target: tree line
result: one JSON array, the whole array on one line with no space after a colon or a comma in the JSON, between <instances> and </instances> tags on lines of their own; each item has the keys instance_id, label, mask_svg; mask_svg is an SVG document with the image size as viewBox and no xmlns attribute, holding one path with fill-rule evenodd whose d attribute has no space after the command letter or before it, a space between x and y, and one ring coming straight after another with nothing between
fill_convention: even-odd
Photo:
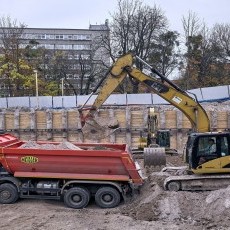
<instances>
[{"instance_id":1,"label":"tree line","mask_svg":"<svg viewBox=\"0 0 230 230\"><path fill-rule=\"evenodd\" d=\"M38 81L41 95L61 95L61 90L60 86L61 82L67 85L70 90L70 94L80 95L91 93L92 87L100 77L103 77L105 72L109 68L108 64L102 60L93 60L94 56L98 49L102 48L115 61L117 57L130 51L134 52L138 56L150 64L165 76L170 78L174 76L173 80L184 90L195 88L230 84L230 24L216 24L209 28L204 22L200 20L196 13L189 11L187 15L183 16L181 22L183 26L183 31L181 34L177 31L170 30L167 17L163 12L161 8L155 4L151 6L145 4L140 0L118 0L116 9L111 14L111 20L109 24L110 32L109 37L103 34L98 37L96 42L87 57L80 52L78 56L73 59L71 63L65 53L59 50L47 50L44 48L35 48L38 44L37 40L32 40L23 49L21 48L22 38L26 25L8 17L4 17L0 18L0 26L2 30L2 41L0 61L0 76L2 81L9 91L9 96L25 96L28 89L29 94L35 95L35 86L34 69L38 69L39 75ZM132 93L145 92L145 89L137 82L133 79L127 78L117 90L121 93ZM74 82L68 76L68 72L71 67L70 65L78 65L78 83L77 88ZM136 63L138 68L143 69L142 63ZM71 57L71 52L67 54Z\"/></svg>"}]
</instances>

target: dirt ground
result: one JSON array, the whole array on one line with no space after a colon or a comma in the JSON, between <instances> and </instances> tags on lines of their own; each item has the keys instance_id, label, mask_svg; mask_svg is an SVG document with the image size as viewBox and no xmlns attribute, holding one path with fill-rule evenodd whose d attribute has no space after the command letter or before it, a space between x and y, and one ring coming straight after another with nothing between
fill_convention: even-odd
<instances>
[{"instance_id":1,"label":"dirt ground","mask_svg":"<svg viewBox=\"0 0 230 230\"><path fill-rule=\"evenodd\" d=\"M164 191L156 179L154 174L150 173L144 185L141 190L139 195L135 195L132 201L122 204L116 208L110 209L100 209L92 201L86 209L76 210L65 207L63 203L59 201L20 199L17 203L9 205L0 205L0 230L50 230L60 230L64 229L69 230L75 229L88 230L116 230L120 229L141 230L157 229L178 230L191 229L198 230L209 229L213 230L230 229L230 196L230 187L214 191L206 192L174 192ZM168 156L167 161L174 165L182 165L181 158L177 156Z\"/></svg>"}]
</instances>

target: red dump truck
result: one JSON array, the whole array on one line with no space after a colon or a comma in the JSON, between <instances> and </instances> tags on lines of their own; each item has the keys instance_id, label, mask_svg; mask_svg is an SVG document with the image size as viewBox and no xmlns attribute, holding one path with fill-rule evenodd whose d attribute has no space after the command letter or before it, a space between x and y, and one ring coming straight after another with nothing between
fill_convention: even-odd
<instances>
[{"instance_id":1,"label":"red dump truck","mask_svg":"<svg viewBox=\"0 0 230 230\"><path fill-rule=\"evenodd\" d=\"M0 137L0 203L7 204L16 202L20 198L36 198L63 200L68 207L80 209L87 206L90 200L94 198L97 205L103 208L111 208L116 206L123 200L132 195L134 191L140 187L143 183L143 179L141 175L140 168L137 163L133 161L127 145L123 144L102 144L68 143L65 147L59 147L64 143L58 142L36 141L38 142L23 141L10 134L2 134Z\"/></svg>"}]
</instances>

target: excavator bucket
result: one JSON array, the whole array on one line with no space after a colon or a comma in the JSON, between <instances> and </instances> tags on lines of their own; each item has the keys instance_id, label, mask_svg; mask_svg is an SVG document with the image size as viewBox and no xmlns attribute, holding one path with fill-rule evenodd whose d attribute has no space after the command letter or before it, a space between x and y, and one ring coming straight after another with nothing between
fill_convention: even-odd
<instances>
[{"instance_id":1,"label":"excavator bucket","mask_svg":"<svg viewBox=\"0 0 230 230\"><path fill-rule=\"evenodd\" d=\"M117 120L109 118L101 118L97 117L99 118L90 118L85 121L85 124L83 128L82 127L82 131L84 138L95 140L98 140L103 139L109 136L115 132L118 129L119 125L117 121Z\"/></svg>"},{"instance_id":2,"label":"excavator bucket","mask_svg":"<svg viewBox=\"0 0 230 230\"><path fill-rule=\"evenodd\" d=\"M165 148L159 147L146 147L148 148L144 148L144 166L153 167L157 169L157 168L162 169L160 168L165 167L166 163L166 157Z\"/></svg>"}]
</instances>

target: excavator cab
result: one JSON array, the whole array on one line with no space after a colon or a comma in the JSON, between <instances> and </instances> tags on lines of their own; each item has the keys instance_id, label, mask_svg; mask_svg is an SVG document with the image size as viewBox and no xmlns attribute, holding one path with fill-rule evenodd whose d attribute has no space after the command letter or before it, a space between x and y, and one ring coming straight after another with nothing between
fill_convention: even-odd
<instances>
[{"instance_id":1,"label":"excavator cab","mask_svg":"<svg viewBox=\"0 0 230 230\"><path fill-rule=\"evenodd\" d=\"M218 173L226 173L230 172L230 133L194 133L189 136L186 149L186 159L189 164L190 168L195 174Z\"/></svg>"}]
</instances>

